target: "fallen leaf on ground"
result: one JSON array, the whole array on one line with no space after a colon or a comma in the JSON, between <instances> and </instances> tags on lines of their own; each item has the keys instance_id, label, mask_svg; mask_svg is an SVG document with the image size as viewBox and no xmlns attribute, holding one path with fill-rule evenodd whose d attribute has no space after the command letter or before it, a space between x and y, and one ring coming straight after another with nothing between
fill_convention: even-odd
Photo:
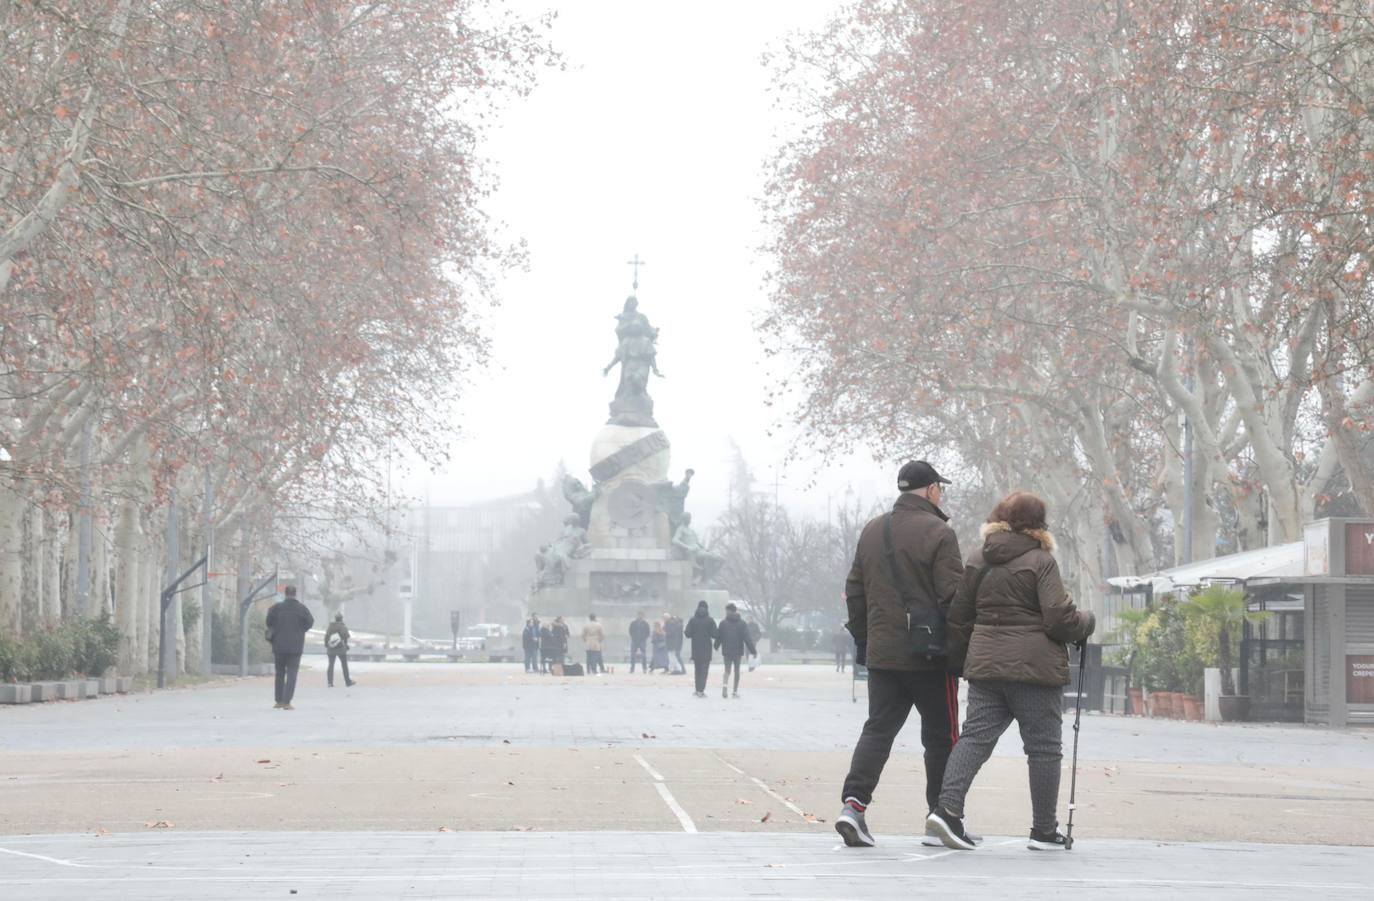
<instances>
[{"instance_id":1,"label":"fallen leaf on ground","mask_svg":"<svg viewBox=\"0 0 1374 901\"><path fill-rule=\"evenodd\" d=\"M255 762L261 764L267 764L271 763L271 759L260 759Z\"/></svg>"},{"instance_id":2,"label":"fallen leaf on ground","mask_svg":"<svg viewBox=\"0 0 1374 901\"><path fill-rule=\"evenodd\" d=\"M441 825L438 829L438 832L443 833L448 833L453 831L449 827Z\"/></svg>"},{"instance_id":3,"label":"fallen leaf on ground","mask_svg":"<svg viewBox=\"0 0 1374 901\"><path fill-rule=\"evenodd\" d=\"M804 820L809 823L822 823L826 822L825 819L816 816L810 813L804 813L803 816Z\"/></svg>"},{"instance_id":4,"label":"fallen leaf on ground","mask_svg":"<svg viewBox=\"0 0 1374 901\"><path fill-rule=\"evenodd\" d=\"M109 834L108 830L103 827L99 827L95 834L98 838Z\"/></svg>"},{"instance_id":5,"label":"fallen leaf on ground","mask_svg":"<svg viewBox=\"0 0 1374 901\"><path fill-rule=\"evenodd\" d=\"M149 821L145 822L145 828L153 828L166 829L173 828L174 824L172 822L165 820L159 820L155 821Z\"/></svg>"},{"instance_id":6,"label":"fallen leaf on ground","mask_svg":"<svg viewBox=\"0 0 1374 901\"><path fill-rule=\"evenodd\" d=\"M642 733L641 736L642 739L655 739L657 735L652 735L648 733Z\"/></svg>"},{"instance_id":7,"label":"fallen leaf on ground","mask_svg":"<svg viewBox=\"0 0 1374 901\"><path fill-rule=\"evenodd\" d=\"M736 800L736 804L743 805L752 805L753 802L744 798L740 798Z\"/></svg>"},{"instance_id":8,"label":"fallen leaf on ground","mask_svg":"<svg viewBox=\"0 0 1374 901\"><path fill-rule=\"evenodd\" d=\"M771 817L771 811L767 812L761 817L760 822L764 823L768 822Z\"/></svg>"},{"instance_id":9,"label":"fallen leaf on ground","mask_svg":"<svg viewBox=\"0 0 1374 901\"><path fill-rule=\"evenodd\" d=\"M516 825L512 826L512 831L526 832L531 831L532 827L524 825Z\"/></svg>"},{"instance_id":10,"label":"fallen leaf on ground","mask_svg":"<svg viewBox=\"0 0 1374 901\"><path fill-rule=\"evenodd\" d=\"M502 739L503 744L511 744L510 740L506 739Z\"/></svg>"},{"instance_id":11,"label":"fallen leaf on ground","mask_svg":"<svg viewBox=\"0 0 1374 901\"><path fill-rule=\"evenodd\" d=\"M785 865L778 863L771 863L764 866L767 868L783 868Z\"/></svg>"},{"instance_id":12,"label":"fallen leaf on ground","mask_svg":"<svg viewBox=\"0 0 1374 901\"><path fill-rule=\"evenodd\" d=\"M209 781L213 783L220 783L224 781L223 773L221 773L209 779Z\"/></svg>"}]
</instances>

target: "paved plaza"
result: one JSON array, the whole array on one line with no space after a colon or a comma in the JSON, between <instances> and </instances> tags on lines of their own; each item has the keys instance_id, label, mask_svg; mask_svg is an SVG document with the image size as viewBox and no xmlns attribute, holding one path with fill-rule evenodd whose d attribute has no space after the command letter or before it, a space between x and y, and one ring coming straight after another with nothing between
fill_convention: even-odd
<instances>
[{"instance_id":1,"label":"paved plaza","mask_svg":"<svg viewBox=\"0 0 1374 901\"><path fill-rule=\"evenodd\" d=\"M516 665L358 664L355 689L325 689L319 668L303 671L294 712L272 710L270 679L248 679L125 697L0 709L0 898L186 898L257 897L492 897L559 898L908 897L922 884L972 897L1044 897L1080 888L1098 897L1291 897L1300 885L1327 897L1366 897L1374 843L1374 734L1297 726L1217 725L1091 715L1083 720L1074 852L1043 856L1023 848L1029 805L1019 739L1009 731L969 797L970 825L990 838L976 853L920 847L924 778L914 720L895 750L868 818L879 839L878 849L843 849L830 826L851 749L865 715L863 689L828 667L777 666L745 675L741 700L693 699L689 677L627 675L562 679L527 675Z\"/></svg>"}]
</instances>

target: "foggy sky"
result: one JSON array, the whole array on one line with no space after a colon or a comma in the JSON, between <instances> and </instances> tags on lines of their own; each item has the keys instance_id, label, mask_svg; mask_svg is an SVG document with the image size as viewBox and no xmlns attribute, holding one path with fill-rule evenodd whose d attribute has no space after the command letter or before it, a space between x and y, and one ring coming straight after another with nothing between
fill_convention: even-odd
<instances>
[{"instance_id":1,"label":"foggy sky","mask_svg":"<svg viewBox=\"0 0 1374 901\"><path fill-rule=\"evenodd\" d=\"M812 456L778 468L798 434L794 426L768 437L778 413L763 403L778 363L766 360L752 325L764 303L759 207L764 162L787 123L772 108L760 55L794 29L817 27L840 3L816 1L656 4L600 1L563 4L553 31L554 46L565 55L567 71L545 71L532 96L509 105L484 149L502 183L488 208L510 235L528 241L529 271L511 274L498 288L503 305L486 319L493 357L456 412L466 436L452 447L453 461L435 474L421 468L406 478L405 488L435 504L463 504L527 490L561 460L585 481L590 440L605 421L618 375L600 376L615 351L614 319L631 287L629 260L636 252L647 261L640 278L640 307L660 329L659 365L667 377L650 384L658 420L673 444L672 478L689 466L698 470L689 506L706 525L726 506L732 438L742 447L763 488L777 488L783 503L824 517L829 494L838 503L848 485L868 499L893 495L891 466L872 464L863 453L842 466L824 466ZM511 5L532 20L551 3L517 0Z\"/></svg>"}]
</instances>

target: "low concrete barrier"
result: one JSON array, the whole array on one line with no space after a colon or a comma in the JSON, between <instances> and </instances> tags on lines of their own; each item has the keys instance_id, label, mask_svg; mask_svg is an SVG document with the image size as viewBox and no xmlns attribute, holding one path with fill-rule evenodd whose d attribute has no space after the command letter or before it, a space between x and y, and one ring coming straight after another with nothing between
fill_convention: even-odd
<instances>
[{"instance_id":1,"label":"low concrete barrier","mask_svg":"<svg viewBox=\"0 0 1374 901\"><path fill-rule=\"evenodd\" d=\"M117 692L118 679L115 677L103 677L98 680L99 693L105 695L113 694Z\"/></svg>"},{"instance_id":2,"label":"low concrete barrier","mask_svg":"<svg viewBox=\"0 0 1374 901\"><path fill-rule=\"evenodd\" d=\"M100 679L87 679L81 681L81 697L88 699L96 699L100 694Z\"/></svg>"},{"instance_id":3,"label":"low concrete barrier","mask_svg":"<svg viewBox=\"0 0 1374 901\"><path fill-rule=\"evenodd\" d=\"M120 676L116 678L116 692L122 694L126 694L132 691L133 683L133 678L130 676Z\"/></svg>"},{"instance_id":4,"label":"low concrete barrier","mask_svg":"<svg viewBox=\"0 0 1374 901\"><path fill-rule=\"evenodd\" d=\"M81 699L84 684L84 680L64 680L56 683L57 687L57 695L58 699L69 700L76 700Z\"/></svg>"},{"instance_id":5,"label":"low concrete barrier","mask_svg":"<svg viewBox=\"0 0 1374 901\"><path fill-rule=\"evenodd\" d=\"M34 702L43 702L57 700L59 697L58 688L61 683L55 682L36 682L30 684L32 694L31 697Z\"/></svg>"},{"instance_id":6,"label":"low concrete barrier","mask_svg":"<svg viewBox=\"0 0 1374 901\"><path fill-rule=\"evenodd\" d=\"M259 664L249 664L246 675L253 676L274 675L274 664ZM212 664L212 673L219 675L229 675L238 676L240 671L238 664Z\"/></svg>"},{"instance_id":7,"label":"low concrete barrier","mask_svg":"<svg viewBox=\"0 0 1374 901\"><path fill-rule=\"evenodd\" d=\"M21 704L30 703L32 699L32 686L28 684L9 684L0 684L0 704Z\"/></svg>"}]
</instances>

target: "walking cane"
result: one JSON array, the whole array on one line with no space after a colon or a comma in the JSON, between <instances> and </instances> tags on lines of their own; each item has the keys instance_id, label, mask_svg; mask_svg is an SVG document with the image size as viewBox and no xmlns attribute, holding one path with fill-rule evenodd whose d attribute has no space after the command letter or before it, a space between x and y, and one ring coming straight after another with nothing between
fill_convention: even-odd
<instances>
[{"instance_id":1,"label":"walking cane","mask_svg":"<svg viewBox=\"0 0 1374 901\"><path fill-rule=\"evenodd\" d=\"M1071 850L1073 846L1073 823L1075 808L1077 762L1086 659L1087 642L1085 640L1075 643L1079 651L1078 682L1073 730L1074 734L1071 769L1071 788L1068 808L1069 812L1065 842L1065 850Z\"/></svg>"}]
</instances>

